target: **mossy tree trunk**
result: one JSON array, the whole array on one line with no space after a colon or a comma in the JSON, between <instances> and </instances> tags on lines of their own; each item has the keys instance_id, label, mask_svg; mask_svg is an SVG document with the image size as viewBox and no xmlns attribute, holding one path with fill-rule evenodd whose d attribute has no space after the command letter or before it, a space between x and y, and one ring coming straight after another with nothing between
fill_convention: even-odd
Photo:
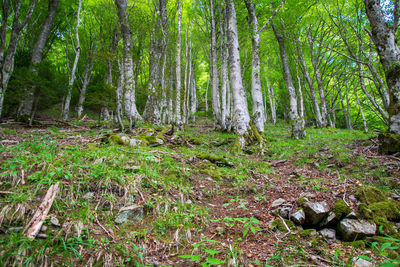
<instances>
[{"instance_id":1,"label":"mossy tree trunk","mask_svg":"<svg viewBox=\"0 0 400 267\"><path fill-rule=\"evenodd\" d=\"M388 26L380 6L380 0L364 0L367 16L370 22L371 30L371 38L375 45L382 65L385 72L386 82L389 88L390 102L388 111L389 115L389 131L392 136L391 138L381 138L381 152L388 153L395 153L399 151L400 145L400 61L400 51L398 47L395 34L398 27L399 14L393 14L394 19L392 28Z\"/></svg>"}]
</instances>

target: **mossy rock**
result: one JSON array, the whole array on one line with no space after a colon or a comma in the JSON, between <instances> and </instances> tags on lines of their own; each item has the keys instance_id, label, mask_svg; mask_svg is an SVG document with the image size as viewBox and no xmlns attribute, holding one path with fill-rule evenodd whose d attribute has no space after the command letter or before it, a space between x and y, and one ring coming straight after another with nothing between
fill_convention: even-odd
<instances>
[{"instance_id":1,"label":"mossy rock","mask_svg":"<svg viewBox=\"0 0 400 267\"><path fill-rule=\"evenodd\" d=\"M96 150L97 146L97 144L95 143L88 143L87 146L86 146L89 151L93 151Z\"/></svg>"},{"instance_id":2,"label":"mossy rock","mask_svg":"<svg viewBox=\"0 0 400 267\"><path fill-rule=\"evenodd\" d=\"M370 205L367 207L371 210L375 217L377 216L386 218L386 219L394 221L400 219L400 212L399 210L393 202L387 201L383 201L381 202L377 202Z\"/></svg>"},{"instance_id":3,"label":"mossy rock","mask_svg":"<svg viewBox=\"0 0 400 267\"><path fill-rule=\"evenodd\" d=\"M189 140L190 143L194 145L201 145L203 143L199 138L195 137L191 137Z\"/></svg>"},{"instance_id":4,"label":"mossy rock","mask_svg":"<svg viewBox=\"0 0 400 267\"><path fill-rule=\"evenodd\" d=\"M358 199L363 203L370 204L377 202L387 201L389 195L388 192L382 190L375 187L367 186L364 187L361 187L356 191L355 196Z\"/></svg>"},{"instance_id":5,"label":"mossy rock","mask_svg":"<svg viewBox=\"0 0 400 267\"><path fill-rule=\"evenodd\" d=\"M230 162L225 159L225 158L212 155L208 154L201 154L197 155L198 158L203 160L207 160L216 165L219 166L233 167L234 165Z\"/></svg>"},{"instance_id":6,"label":"mossy rock","mask_svg":"<svg viewBox=\"0 0 400 267\"><path fill-rule=\"evenodd\" d=\"M379 134L378 139L380 144L379 147L379 153L384 154L394 154L400 152L400 136L396 134L389 132L386 132Z\"/></svg>"},{"instance_id":7,"label":"mossy rock","mask_svg":"<svg viewBox=\"0 0 400 267\"><path fill-rule=\"evenodd\" d=\"M288 232L287 228L286 227L282 221L281 219L277 219L273 221L271 225L272 225L273 229L277 230L284 233ZM295 230L296 228L295 224L291 221L286 219L284 220L286 224L290 230Z\"/></svg>"},{"instance_id":8,"label":"mossy rock","mask_svg":"<svg viewBox=\"0 0 400 267\"><path fill-rule=\"evenodd\" d=\"M120 145L125 145L125 143L120 135L116 134L110 134L107 139L108 142L110 143L114 143Z\"/></svg>"},{"instance_id":9,"label":"mossy rock","mask_svg":"<svg viewBox=\"0 0 400 267\"><path fill-rule=\"evenodd\" d=\"M317 233L316 229L304 229L306 230L302 230L297 233L301 236L300 237L307 239L311 238L317 235Z\"/></svg>"},{"instance_id":10,"label":"mossy rock","mask_svg":"<svg viewBox=\"0 0 400 267\"><path fill-rule=\"evenodd\" d=\"M306 202L307 202L309 201L305 198L301 197L297 199L297 204L299 207L303 207Z\"/></svg>"},{"instance_id":11,"label":"mossy rock","mask_svg":"<svg viewBox=\"0 0 400 267\"><path fill-rule=\"evenodd\" d=\"M339 220L343 218L349 214L352 210L347 205L345 201L341 199L337 201L336 201L335 205L334 203L333 211L336 216Z\"/></svg>"},{"instance_id":12,"label":"mossy rock","mask_svg":"<svg viewBox=\"0 0 400 267\"><path fill-rule=\"evenodd\" d=\"M365 203L361 203L358 207L359 212L361 215L362 216L367 219L371 219L373 218L373 214L372 212Z\"/></svg>"},{"instance_id":13,"label":"mossy rock","mask_svg":"<svg viewBox=\"0 0 400 267\"><path fill-rule=\"evenodd\" d=\"M163 135L172 135L174 131L174 129L173 125L166 125L166 126L160 129L160 134Z\"/></svg>"}]
</instances>

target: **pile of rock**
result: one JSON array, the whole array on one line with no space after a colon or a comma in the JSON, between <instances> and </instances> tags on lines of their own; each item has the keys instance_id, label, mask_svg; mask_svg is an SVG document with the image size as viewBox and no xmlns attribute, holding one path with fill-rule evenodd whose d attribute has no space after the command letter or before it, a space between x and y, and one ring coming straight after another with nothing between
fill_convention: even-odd
<instances>
[{"instance_id":1,"label":"pile of rock","mask_svg":"<svg viewBox=\"0 0 400 267\"><path fill-rule=\"evenodd\" d=\"M293 222L299 228L319 229L319 233L328 243L332 243L336 241L337 237L344 241L351 241L369 236L375 235L377 230L377 225L373 222L362 219L357 216L343 200L339 200L334 204L333 208L329 208L329 206L325 201L319 202L312 202L305 199L300 199L299 204L300 208L296 212L292 213L292 205L283 199L278 199L273 202L271 206L273 214Z\"/></svg>"}]
</instances>

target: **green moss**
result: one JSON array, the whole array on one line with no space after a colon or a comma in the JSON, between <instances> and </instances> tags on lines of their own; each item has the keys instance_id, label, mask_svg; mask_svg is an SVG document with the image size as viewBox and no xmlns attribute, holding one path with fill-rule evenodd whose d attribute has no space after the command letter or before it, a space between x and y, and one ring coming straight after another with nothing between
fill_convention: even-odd
<instances>
[{"instance_id":1,"label":"green moss","mask_svg":"<svg viewBox=\"0 0 400 267\"><path fill-rule=\"evenodd\" d=\"M272 222L272 227L276 230L283 232L288 232L286 227L282 221L281 219L277 219ZM284 219L286 220L284 220L286 224L289 228L291 230L292 230L296 229L295 225L292 221L288 220Z\"/></svg>"},{"instance_id":2,"label":"green moss","mask_svg":"<svg viewBox=\"0 0 400 267\"><path fill-rule=\"evenodd\" d=\"M212 155L208 154L201 154L197 155L198 158L203 160L207 160L219 166L233 167L233 164L226 160L225 158Z\"/></svg>"},{"instance_id":3,"label":"green moss","mask_svg":"<svg viewBox=\"0 0 400 267\"><path fill-rule=\"evenodd\" d=\"M304 205L308 200L305 198L301 198L303 197L299 198L298 197L297 204L299 207L303 207Z\"/></svg>"},{"instance_id":4,"label":"green moss","mask_svg":"<svg viewBox=\"0 0 400 267\"><path fill-rule=\"evenodd\" d=\"M400 136L390 132L386 132L379 134L378 139L380 144L379 148L379 152L382 154L392 154L396 153L400 151ZM390 113L390 109L389 107L389 111Z\"/></svg>"},{"instance_id":5,"label":"green moss","mask_svg":"<svg viewBox=\"0 0 400 267\"><path fill-rule=\"evenodd\" d=\"M171 132L172 130L173 132L173 126L171 125L166 125L165 127L161 128L160 133L162 135L164 135Z\"/></svg>"},{"instance_id":6,"label":"green moss","mask_svg":"<svg viewBox=\"0 0 400 267\"><path fill-rule=\"evenodd\" d=\"M230 150L231 153L235 155L239 154L242 150L242 148L240 144L240 139L244 137L238 136L235 138L235 140Z\"/></svg>"},{"instance_id":7,"label":"green moss","mask_svg":"<svg viewBox=\"0 0 400 267\"><path fill-rule=\"evenodd\" d=\"M110 136L109 134L108 141L109 143L113 143L121 145L123 145L126 143L122 140L121 136L120 136L117 134L111 134Z\"/></svg>"},{"instance_id":8,"label":"green moss","mask_svg":"<svg viewBox=\"0 0 400 267\"><path fill-rule=\"evenodd\" d=\"M383 217L389 220L399 220L400 218L400 212L394 203L388 201L384 201L382 202L377 202L370 205L368 207L372 212L374 214L374 218L376 216Z\"/></svg>"},{"instance_id":9,"label":"green moss","mask_svg":"<svg viewBox=\"0 0 400 267\"><path fill-rule=\"evenodd\" d=\"M341 219L348 215L351 211L350 207L348 207L344 200L340 199L341 200L336 201L335 205L334 203L333 211L337 218L340 219Z\"/></svg>"},{"instance_id":10,"label":"green moss","mask_svg":"<svg viewBox=\"0 0 400 267\"><path fill-rule=\"evenodd\" d=\"M94 143L88 143L87 145L87 149L90 151L94 151L97 147L98 146Z\"/></svg>"},{"instance_id":11,"label":"green moss","mask_svg":"<svg viewBox=\"0 0 400 267\"><path fill-rule=\"evenodd\" d=\"M359 212L364 218L369 219L373 218L373 216L372 212L365 203L361 203L358 207Z\"/></svg>"},{"instance_id":12,"label":"green moss","mask_svg":"<svg viewBox=\"0 0 400 267\"><path fill-rule=\"evenodd\" d=\"M201 145L202 143L202 142L199 138L193 137L192 136L189 140L190 143L196 145Z\"/></svg>"},{"instance_id":13,"label":"green moss","mask_svg":"<svg viewBox=\"0 0 400 267\"><path fill-rule=\"evenodd\" d=\"M366 187L361 187L356 191L355 195L362 203L371 204L377 202L381 202L387 200L388 194L388 193L375 187L365 186Z\"/></svg>"},{"instance_id":14,"label":"green moss","mask_svg":"<svg viewBox=\"0 0 400 267\"><path fill-rule=\"evenodd\" d=\"M297 233L301 236L300 237L304 238L308 239L306 238L310 238L312 237L312 233L316 233L316 230L314 229L304 229L306 230L302 230Z\"/></svg>"}]
</instances>

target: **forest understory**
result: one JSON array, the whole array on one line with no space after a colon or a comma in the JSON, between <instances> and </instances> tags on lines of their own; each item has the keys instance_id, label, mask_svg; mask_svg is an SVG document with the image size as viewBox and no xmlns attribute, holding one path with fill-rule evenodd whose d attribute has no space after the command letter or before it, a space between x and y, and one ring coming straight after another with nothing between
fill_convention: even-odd
<instances>
[{"instance_id":1,"label":"forest understory","mask_svg":"<svg viewBox=\"0 0 400 267\"><path fill-rule=\"evenodd\" d=\"M396 266L400 261L399 207L400 159L395 156L379 156L377 133L365 134L360 131L328 128L322 129L308 129L306 139L296 140L290 138L290 125L283 123L265 125L265 149L261 154L258 146L248 147L240 154L232 155L231 150L235 137L233 133L216 132L211 121L203 116L193 125L187 125L182 132L171 126L159 127L141 124L125 136L134 137L143 142L131 146L117 138L112 125L95 121L40 121L33 128L11 121L3 121L0 128L0 265L5 266L200 266L350 266L367 261L377 265ZM332 209L338 201L344 201L354 213L356 217L377 224L376 234L356 241L331 240L320 234L323 226L297 225L273 209L283 204L289 211L289 217L307 203L324 202ZM26 228L49 188L58 182L59 186L50 209L37 236L32 239L26 238ZM362 204L373 210L372 204L359 193L372 189L392 204L391 211L378 219L378 213L369 217L361 210Z\"/></svg>"}]
</instances>

